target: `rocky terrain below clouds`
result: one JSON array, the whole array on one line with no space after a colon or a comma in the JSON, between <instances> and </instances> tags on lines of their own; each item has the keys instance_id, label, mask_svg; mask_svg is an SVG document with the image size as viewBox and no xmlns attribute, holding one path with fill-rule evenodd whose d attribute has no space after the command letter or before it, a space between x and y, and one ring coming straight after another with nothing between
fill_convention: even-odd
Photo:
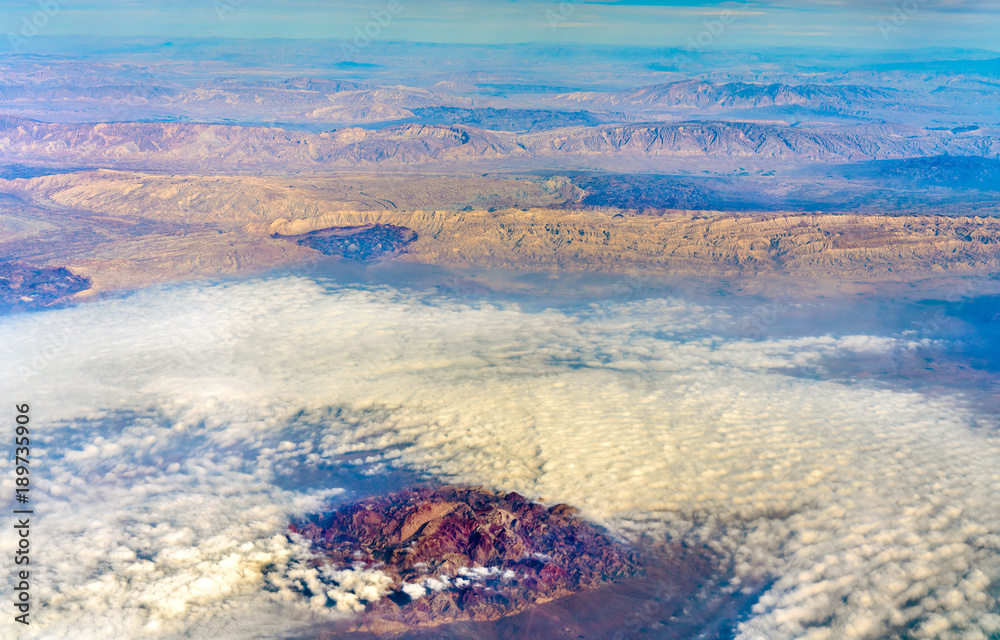
<instances>
[{"instance_id":1,"label":"rocky terrain below clouds","mask_svg":"<svg viewBox=\"0 0 1000 640\"><path fill-rule=\"evenodd\" d=\"M943 370L958 382L994 383L993 365L974 369L958 358L933 359L950 337L940 317L868 336L865 323L894 315L884 300L963 300L948 312L983 315L1000 291L1000 65L994 52L951 50L875 54L781 49L690 55L677 49L373 44L349 60L331 42L36 39L28 51L0 56L0 307L20 310L187 280L251 280L161 288L10 321L15 361L27 362L64 420L65 457L52 456L63 514L75 514L79 489L91 492L104 520L55 514L70 525L58 546L75 570L44 580L67 583L64 600L50 599L68 630L116 600L130 606L128 625L164 624L163 634L210 622L317 626L308 638L731 637L736 624L753 614L763 637L792 637L815 624L850 630L843 637L874 637L953 614L957 629L987 622L998 630L990 599L976 599L996 574L993 451L974 432L980 420L958 402L842 382L836 377L920 376L937 384ZM375 496L330 504L344 478L369 476L343 456L437 474L442 482L489 483L497 492L449 487L401 489L384 477ZM881 556L869 555L868 532L887 531L899 569L888 590ZM728 293L775 296L782 302L740 316L753 299L703 305ZM37 356L60 325L75 348ZM800 323L806 332L781 340L765 337L773 323ZM503 302L467 305L464 294L503 290ZM320 616L256 614L261 601ZM162 485L147 496L131 482L153 471ZM520 293L545 301L545 310L522 309ZM656 560L648 562L642 536L655 535ZM93 577L122 571L129 588ZM730 340L720 327L742 324L745 336ZM288 485L320 492L289 501ZM607 532L636 535L629 549Z\"/></svg>"}]
</instances>

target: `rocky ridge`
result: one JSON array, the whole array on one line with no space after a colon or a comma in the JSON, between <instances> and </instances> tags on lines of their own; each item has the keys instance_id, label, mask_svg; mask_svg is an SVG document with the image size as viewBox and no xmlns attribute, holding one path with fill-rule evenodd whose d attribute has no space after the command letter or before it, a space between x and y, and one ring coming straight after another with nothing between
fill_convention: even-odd
<instances>
[{"instance_id":1,"label":"rocky ridge","mask_svg":"<svg viewBox=\"0 0 1000 640\"><path fill-rule=\"evenodd\" d=\"M332 234L351 235L369 229L358 246L390 248L378 258L457 269L541 272L590 272L707 278L782 278L830 280L833 284L907 282L944 276L964 277L1000 271L1000 217L952 215L872 215L781 212L741 214L686 209L639 212L612 208L577 209L558 205L561 201L578 199L580 190L563 179L446 178L437 176L329 179L166 176L99 171L0 181L0 252L20 261L47 267L64 267L92 279L94 292L148 285L152 283L295 267L315 260L324 249L278 237ZM406 228L416 235L378 240L376 228ZM351 252L351 241L337 250L332 240L321 242L327 251ZM540 205L511 206L520 198ZM435 201L448 203L443 208L423 208Z\"/></svg>"},{"instance_id":2,"label":"rocky ridge","mask_svg":"<svg viewBox=\"0 0 1000 640\"><path fill-rule=\"evenodd\" d=\"M0 160L10 163L29 163L56 166L81 165L150 170L268 171L336 170L379 167L466 167L497 168L527 165L600 168L619 171L631 168L715 171L788 167L790 163L855 162L898 158L952 155L994 158L1000 156L1000 135L995 129L955 132L886 123L840 127L799 127L749 122L702 121L571 126L527 133L497 132L461 125L397 124L373 131L354 127L319 133L308 133L280 128L208 124L142 123L58 124L2 115L0 119Z\"/></svg>"},{"instance_id":3,"label":"rocky ridge","mask_svg":"<svg viewBox=\"0 0 1000 640\"><path fill-rule=\"evenodd\" d=\"M310 541L320 563L381 570L393 579L392 591L387 597L369 605L357 629L387 631L464 620L491 620L516 613L536 603L549 601L641 573L636 555L576 516L576 508L561 504L547 508L516 493L497 493L481 488L442 487L407 490L346 505L329 514L314 515L291 525L289 531Z\"/></svg>"}]
</instances>

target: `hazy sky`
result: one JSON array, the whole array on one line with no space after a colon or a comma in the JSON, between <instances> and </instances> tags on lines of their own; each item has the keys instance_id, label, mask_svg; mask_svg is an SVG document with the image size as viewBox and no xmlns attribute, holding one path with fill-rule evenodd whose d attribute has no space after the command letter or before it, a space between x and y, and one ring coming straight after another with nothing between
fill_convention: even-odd
<instances>
[{"instance_id":1,"label":"hazy sky","mask_svg":"<svg viewBox=\"0 0 1000 640\"><path fill-rule=\"evenodd\" d=\"M446 42L502 43L543 41L674 46L700 41L705 49L766 45L811 45L867 48L937 46L955 46L1000 49L1000 0L762 0L745 2L625 0L546 2L525 0L6 0L0 6L0 22L8 35L35 30L27 22L35 18L40 35L84 34L109 36L122 35L330 38L350 38L374 19L373 12L386 12L392 5L398 10L385 25L367 25L377 39ZM45 15L43 5L49 5L51 15Z\"/></svg>"}]
</instances>

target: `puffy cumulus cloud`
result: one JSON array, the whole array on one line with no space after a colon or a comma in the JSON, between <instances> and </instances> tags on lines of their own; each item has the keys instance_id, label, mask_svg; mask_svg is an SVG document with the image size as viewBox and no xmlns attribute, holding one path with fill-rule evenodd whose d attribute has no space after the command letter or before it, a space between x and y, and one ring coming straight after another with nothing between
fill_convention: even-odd
<instances>
[{"instance_id":1,"label":"puffy cumulus cloud","mask_svg":"<svg viewBox=\"0 0 1000 640\"><path fill-rule=\"evenodd\" d=\"M41 598L50 604L32 637L60 637L68 629L100 629L101 638L167 635L269 637L293 620L352 612L387 589L386 576L339 567L309 569L302 544L281 534L288 516L310 510L333 495L320 479L334 461L349 459L373 472L399 465L581 508L584 516L625 538L645 535L703 542L727 557L740 580L777 577L738 632L742 638L839 638L980 638L1000 630L994 594L1000 571L1000 442L971 423L984 421L954 400L822 380L823 359L887 354L914 344L894 338L849 335L758 341L722 337L734 320L725 310L662 299L529 311L510 304L472 304L381 288L326 288L308 279L284 278L237 284L161 289L79 307L2 319L5 362L21 363L45 354L26 384L13 369L0 378L4 397L20 397L29 387L41 466L52 480L38 486ZM445 584L411 584L413 593ZM53 347L51 335L74 337ZM785 375L793 368L813 375Z\"/></svg>"},{"instance_id":2,"label":"puffy cumulus cloud","mask_svg":"<svg viewBox=\"0 0 1000 640\"><path fill-rule=\"evenodd\" d=\"M284 535L290 515L317 509L341 491L329 490L306 494L283 491L266 481L267 474L245 472L242 461L217 459L218 450L187 446L179 430L162 428L147 420L136 420L116 437L96 435L89 445L67 426L39 439L50 443L35 452L35 483L32 494L38 516L33 527L32 585L36 606L31 628L18 625L5 630L6 638L100 638L171 637L197 628L205 637L240 638L284 633L284 615L309 620L357 612L359 600L378 599L390 579L380 572L344 570L323 573L309 565L311 554L303 541L291 541ZM157 465L142 457L142 449L170 450L170 455L187 457L184 464ZM13 540L4 538L0 553L13 554ZM62 450L58 442L64 438L83 446ZM11 483L5 480L4 493L12 492ZM44 428L37 423L35 439Z\"/></svg>"}]
</instances>

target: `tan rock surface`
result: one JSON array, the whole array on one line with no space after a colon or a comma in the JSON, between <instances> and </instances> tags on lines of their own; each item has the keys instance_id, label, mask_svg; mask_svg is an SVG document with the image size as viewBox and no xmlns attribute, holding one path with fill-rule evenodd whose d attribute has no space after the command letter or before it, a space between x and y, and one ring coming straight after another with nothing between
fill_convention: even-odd
<instances>
[{"instance_id":1,"label":"tan rock surface","mask_svg":"<svg viewBox=\"0 0 1000 640\"><path fill-rule=\"evenodd\" d=\"M397 260L455 268L494 270L589 272L746 279L807 278L832 282L832 289L844 294L871 293L871 284L988 273L1000 270L1000 219L978 217L835 215L799 213L738 215L721 212L671 211L655 216L625 211L552 208L566 197L566 184L557 180L484 177L224 177L173 176L97 171L0 182L0 249L11 258L45 266L65 267L93 279L95 291L206 277L256 273L275 267L292 266L318 257L315 251L272 236L300 234L329 227L380 224L411 228L419 237ZM493 209L471 205L478 201L536 203L534 207Z\"/></svg>"},{"instance_id":2,"label":"tan rock surface","mask_svg":"<svg viewBox=\"0 0 1000 640\"><path fill-rule=\"evenodd\" d=\"M302 233L326 227L368 224L391 224L412 228L421 236L402 260L479 268L584 269L612 272L646 271L682 275L724 276L780 274L810 277L839 277L864 281L947 271L970 272L1000 268L1000 221L990 218L847 216L802 214L739 216L716 212L676 212L660 217L544 209L456 212L432 211L400 212L370 211L342 211L306 219L274 221L268 230L281 234Z\"/></svg>"}]
</instances>

